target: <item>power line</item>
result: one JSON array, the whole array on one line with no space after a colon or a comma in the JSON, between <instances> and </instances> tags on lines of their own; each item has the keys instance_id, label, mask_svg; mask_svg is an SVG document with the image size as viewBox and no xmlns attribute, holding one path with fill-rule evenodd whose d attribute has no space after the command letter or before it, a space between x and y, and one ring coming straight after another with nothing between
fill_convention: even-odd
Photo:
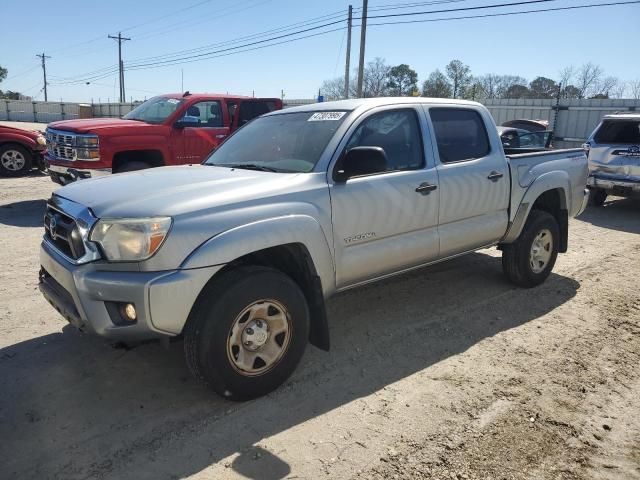
<instances>
[{"instance_id":1,"label":"power line","mask_svg":"<svg viewBox=\"0 0 640 480\"><path fill-rule=\"evenodd\" d=\"M468 7L461 7L452 9L424 11L420 12L399 13L379 15L373 15L367 16L367 19L384 18L397 17L432 14L456 12L462 11L479 10L508 7L513 6L520 6L529 4L546 3L558 0L526 0L524 1L487 5Z\"/></svg>"},{"instance_id":2,"label":"power line","mask_svg":"<svg viewBox=\"0 0 640 480\"><path fill-rule=\"evenodd\" d=\"M434 19L409 20L403 21L386 22L374 23L370 23L369 26L376 26L402 24L421 23L426 23L442 21L448 21L469 19L497 17L528 14L535 13L572 10L597 7L627 5L636 4L640 4L640 0L634 0L630 1L625 1L583 5L577 5L565 7L558 7L533 10L527 10L515 12L510 12L476 15L456 17L450 17Z\"/></svg>"},{"instance_id":3,"label":"power line","mask_svg":"<svg viewBox=\"0 0 640 480\"><path fill-rule=\"evenodd\" d=\"M171 60L166 60L154 62L132 64L129 68L135 68L151 66L157 66L174 62L187 63L186 60L195 59L233 50L269 42L297 35L311 31L316 30L341 23L343 23L343 19L336 21L330 22L317 26L311 27L293 32L288 33L269 38L246 43L242 45L234 47L230 47L209 52L191 55Z\"/></svg>"}]
</instances>

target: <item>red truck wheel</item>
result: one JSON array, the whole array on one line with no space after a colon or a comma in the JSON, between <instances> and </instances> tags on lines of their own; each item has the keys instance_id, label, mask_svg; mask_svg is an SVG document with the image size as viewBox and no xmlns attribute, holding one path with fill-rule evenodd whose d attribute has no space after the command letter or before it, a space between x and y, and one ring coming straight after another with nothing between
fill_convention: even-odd
<instances>
[{"instance_id":1,"label":"red truck wheel","mask_svg":"<svg viewBox=\"0 0 640 480\"><path fill-rule=\"evenodd\" d=\"M28 150L20 145L14 144L7 144L0 146L0 175L5 176L16 176L23 175L32 169L32 155Z\"/></svg>"}]
</instances>

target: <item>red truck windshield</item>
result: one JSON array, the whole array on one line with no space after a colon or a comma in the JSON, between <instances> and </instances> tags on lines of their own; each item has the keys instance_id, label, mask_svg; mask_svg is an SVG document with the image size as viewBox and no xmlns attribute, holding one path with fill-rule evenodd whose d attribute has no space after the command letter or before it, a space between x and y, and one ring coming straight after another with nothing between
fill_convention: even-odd
<instances>
[{"instance_id":1,"label":"red truck windshield","mask_svg":"<svg viewBox=\"0 0 640 480\"><path fill-rule=\"evenodd\" d=\"M141 104L123 117L125 119L142 121L147 123L156 124L162 123L182 104L184 100L160 96L152 98Z\"/></svg>"}]
</instances>

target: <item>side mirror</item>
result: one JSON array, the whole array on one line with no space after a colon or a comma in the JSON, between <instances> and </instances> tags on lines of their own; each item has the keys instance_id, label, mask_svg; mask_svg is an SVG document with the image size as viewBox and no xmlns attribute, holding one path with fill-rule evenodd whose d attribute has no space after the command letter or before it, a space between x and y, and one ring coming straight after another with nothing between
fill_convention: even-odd
<instances>
[{"instance_id":1,"label":"side mirror","mask_svg":"<svg viewBox=\"0 0 640 480\"><path fill-rule=\"evenodd\" d=\"M342 183L353 177L368 175L383 172L387 170L387 158L384 149L380 147L370 146L359 146L348 150L344 156L338 162L334 175L334 181Z\"/></svg>"},{"instance_id":2,"label":"side mirror","mask_svg":"<svg viewBox=\"0 0 640 480\"><path fill-rule=\"evenodd\" d=\"M183 129L187 126L183 119L180 119L175 122L174 121L173 127L177 129Z\"/></svg>"}]
</instances>

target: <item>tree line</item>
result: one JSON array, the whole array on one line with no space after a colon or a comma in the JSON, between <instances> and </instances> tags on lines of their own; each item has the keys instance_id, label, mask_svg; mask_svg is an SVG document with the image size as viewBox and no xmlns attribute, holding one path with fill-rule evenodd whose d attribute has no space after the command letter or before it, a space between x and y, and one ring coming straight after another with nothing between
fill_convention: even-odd
<instances>
[{"instance_id":1,"label":"tree line","mask_svg":"<svg viewBox=\"0 0 640 480\"><path fill-rule=\"evenodd\" d=\"M406 64L391 66L387 65L384 59L378 57L366 64L363 76L363 97L396 96L418 96L477 100L501 98L506 99L535 98L593 98L597 99L620 98L629 98L640 99L640 79L625 82L614 76L607 76L601 66L588 62L577 68L572 66L561 69L557 79L539 76L530 81L518 75L501 75L491 73L477 76L472 73L470 67L459 60L454 59L445 66L443 71L439 69L432 71L419 87L418 80L418 73ZM323 81L319 91L328 99L345 99L345 81L342 77ZM357 70L349 86L349 97L357 97Z\"/></svg>"}]
</instances>

